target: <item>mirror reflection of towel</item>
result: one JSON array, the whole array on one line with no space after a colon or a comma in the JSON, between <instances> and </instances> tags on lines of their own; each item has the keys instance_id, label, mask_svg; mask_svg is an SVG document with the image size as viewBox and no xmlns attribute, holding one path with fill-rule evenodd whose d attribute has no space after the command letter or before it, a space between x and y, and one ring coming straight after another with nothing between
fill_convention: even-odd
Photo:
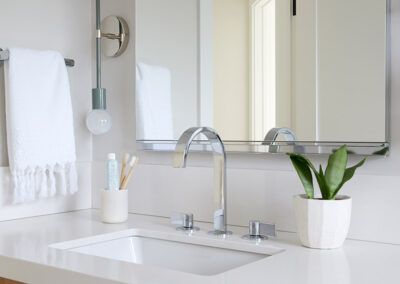
<instances>
[{"instance_id":1,"label":"mirror reflection of towel","mask_svg":"<svg viewBox=\"0 0 400 284\"><path fill-rule=\"evenodd\" d=\"M171 73L167 68L149 65L144 63L137 63L136 68L136 102L137 128L136 132L138 140L173 140L173 135L172 105L171 100Z\"/></svg>"}]
</instances>

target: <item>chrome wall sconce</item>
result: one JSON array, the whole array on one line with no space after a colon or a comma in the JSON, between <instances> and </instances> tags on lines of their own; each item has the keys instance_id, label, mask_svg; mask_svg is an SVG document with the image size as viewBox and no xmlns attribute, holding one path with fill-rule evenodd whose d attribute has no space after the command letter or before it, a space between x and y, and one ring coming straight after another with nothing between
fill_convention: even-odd
<instances>
[{"instance_id":1,"label":"chrome wall sconce","mask_svg":"<svg viewBox=\"0 0 400 284\"><path fill-rule=\"evenodd\" d=\"M96 71L97 87L92 89L92 111L87 115L86 122L87 127L92 134L99 135L107 133L112 128L112 120L110 115L107 111L106 98L106 89L101 87L101 60L102 42L104 49L104 55L110 57L116 57L122 54L126 50L129 40L129 29L125 20L118 16L107 16L100 24L100 0L96 0Z\"/></svg>"},{"instance_id":2,"label":"chrome wall sconce","mask_svg":"<svg viewBox=\"0 0 400 284\"><path fill-rule=\"evenodd\" d=\"M126 49L128 44L129 38L129 30L127 22L121 17L111 15L113 16L108 16L102 20L101 25L102 52L104 56L111 57L117 57L123 53Z\"/></svg>"}]
</instances>

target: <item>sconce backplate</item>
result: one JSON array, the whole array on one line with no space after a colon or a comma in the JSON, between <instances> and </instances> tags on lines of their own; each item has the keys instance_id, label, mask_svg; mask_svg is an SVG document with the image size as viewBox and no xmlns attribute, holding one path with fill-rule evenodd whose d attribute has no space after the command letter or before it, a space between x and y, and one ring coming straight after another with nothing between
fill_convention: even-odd
<instances>
[{"instance_id":1,"label":"sconce backplate","mask_svg":"<svg viewBox=\"0 0 400 284\"><path fill-rule=\"evenodd\" d=\"M104 56L111 57L116 57L122 54L126 50L129 40L129 28L127 22L121 17L111 15L113 16L108 16L102 20L101 25L102 52Z\"/></svg>"}]
</instances>

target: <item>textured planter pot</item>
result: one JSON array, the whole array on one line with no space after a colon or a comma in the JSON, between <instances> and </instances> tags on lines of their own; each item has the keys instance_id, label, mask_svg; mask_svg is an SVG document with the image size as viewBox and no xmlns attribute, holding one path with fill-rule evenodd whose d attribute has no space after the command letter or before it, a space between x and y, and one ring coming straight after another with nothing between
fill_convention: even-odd
<instances>
[{"instance_id":1,"label":"textured planter pot","mask_svg":"<svg viewBox=\"0 0 400 284\"><path fill-rule=\"evenodd\" d=\"M302 244L307 247L321 249L332 249L341 247L348 234L351 216L352 200L349 196L337 196L335 200L317 200L307 199L306 194L293 196L293 201L296 224L297 230Z\"/></svg>"}]
</instances>

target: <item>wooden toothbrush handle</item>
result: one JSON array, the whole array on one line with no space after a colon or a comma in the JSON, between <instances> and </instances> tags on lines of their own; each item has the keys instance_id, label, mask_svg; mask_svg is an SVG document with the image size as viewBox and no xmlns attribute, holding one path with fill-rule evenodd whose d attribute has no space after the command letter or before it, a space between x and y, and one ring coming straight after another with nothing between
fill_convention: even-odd
<instances>
[{"instance_id":1,"label":"wooden toothbrush handle","mask_svg":"<svg viewBox=\"0 0 400 284\"><path fill-rule=\"evenodd\" d=\"M125 175L126 165L127 164L123 163L121 172L120 183L120 189L122 189L122 187L124 180L126 176Z\"/></svg>"},{"instance_id":2,"label":"wooden toothbrush handle","mask_svg":"<svg viewBox=\"0 0 400 284\"><path fill-rule=\"evenodd\" d=\"M133 173L134 168L132 167L131 167L128 174L124 179L122 183L121 189L126 189L126 187Z\"/></svg>"},{"instance_id":3,"label":"wooden toothbrush handle","mask_svg":"<svg viewBox=\"0 0 400 284\"><path fill-rule=\"evenodd\" d=\"M126 187L129 182L134 170L138 163L139 159L140 158L137 158L133 166L131 167L130 167L128 175L125 177L122 183L121 189L126 189Z\"/></svg>"}]
</instances>

